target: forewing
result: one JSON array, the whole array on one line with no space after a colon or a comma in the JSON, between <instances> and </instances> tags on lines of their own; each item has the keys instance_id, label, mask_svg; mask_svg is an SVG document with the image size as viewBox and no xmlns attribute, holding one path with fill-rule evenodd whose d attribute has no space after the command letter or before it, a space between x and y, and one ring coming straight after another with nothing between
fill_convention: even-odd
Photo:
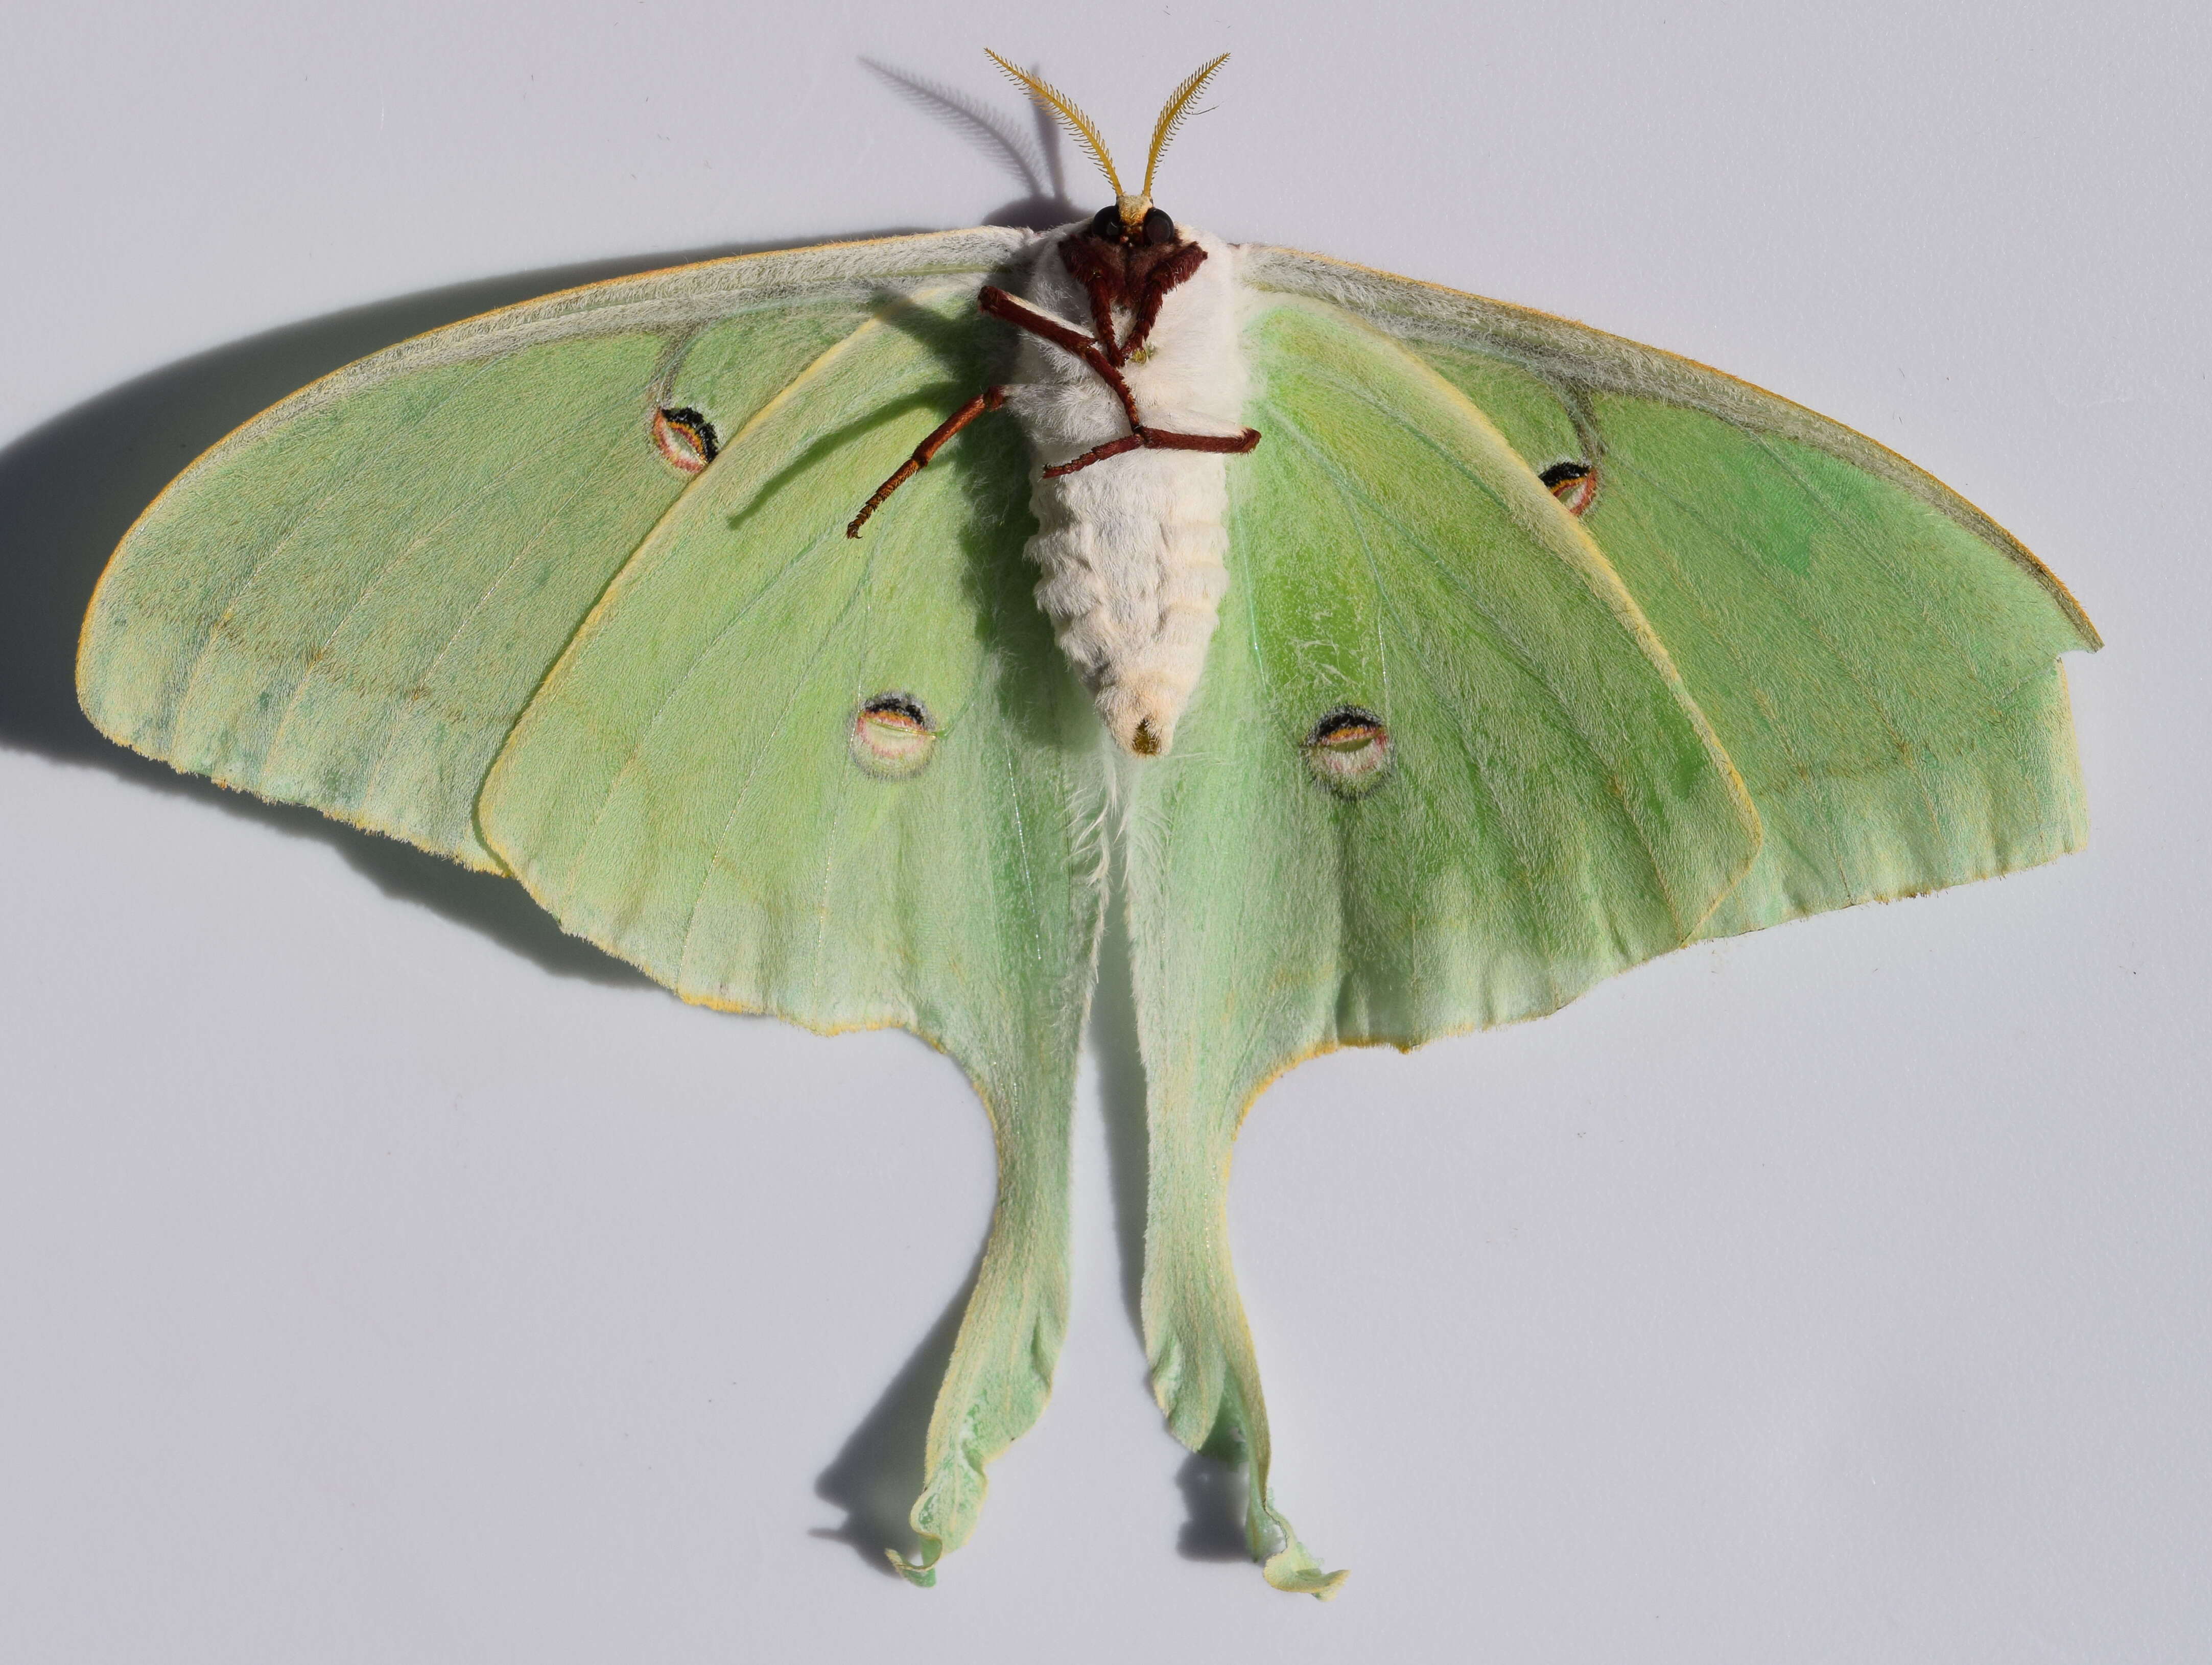
<instances>
[{"instance_id":1,"label":"forewing","mask_svg":"<svg viewBox=\"0 0 2212 1665\"><path fill-rule=\"evenodd\" d=\"M482 867L494 865L471 824L477 787L525 702L611 578L692 481L654 441L655 411L689 409L705 416L726 443L799 374L885 303L921 284L975 288L1018 246L1019 234L984 230L737 258L592 286L460 323L349 366L260 416L201 458L142 515L110 562L87 617L78 665L80 698L94 723L118 742L235 787L315 807Z\"/></svg>"},{"instance_id":2,"label":"forewing","mask_svg":"<svg viewBox=\"0 0 2212 1665\"><path fill-rule=\"evenodd\" d=\"M2039 863L2081 846L2087 817L2059 653L2099 646L2097 635L2063 584L1993 521L1921 471L1851 431L1716 371L1556 319L1285 251L1252 250L1247 275L1264 289L1331 297L1395 334L1492 417L1533 471L1564 462L1595 467L1596 485L1583 523L1636 597L1751 791L1766 834L1758 863L1701 932L1718 936L1862 901L1908 895Z\"/></svg>"}]
</instances>

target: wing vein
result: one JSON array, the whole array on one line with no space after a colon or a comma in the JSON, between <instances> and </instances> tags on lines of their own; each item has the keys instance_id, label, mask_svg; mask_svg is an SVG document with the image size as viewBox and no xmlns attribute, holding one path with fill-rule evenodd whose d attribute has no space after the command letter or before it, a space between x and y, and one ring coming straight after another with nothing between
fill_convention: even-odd
<instances>
[{"instance_id":1,"label":"wing vein","mask_svg":"<svg viewBox=\"0 0 2212 1665\"><path fill-rule=\"evenodd\" d=\"M1612 779L1615 767L1577 720L1564 695L1538 668L1530 654L1437 550L1388 510L1354 480L1347 485L1370 513L1398 532L1410 544L1429 555L1441 580L1457 590L1472 608L1489 626L1493 639L1523 676L1547 696L1559 714L1563 732L1573 737L1604 779ZM1636 813L1622 795L1613 792L1607 796L1642 848L1662 896L1686 939L1692 926L1685 924L1654 843ZM1310 454L1323 454L1322 447L1294 418L1283 418L1277 426L1287 428ZM1460 471L1473 478L1472 471L1455 462ZM1430 448L1449 459L1449 453L1431 445ZM1407 429L1428 443L1417 429Z\"/></svg>"},{"instance_id":2,"label":"wing vein","mask_svg":"<svg viewBox=\"0 0 2212 1665\"><path fill-rule=\"evenodd\" d=\"M379 449L359 458L343 479L311 501L268 548L256 557L196 654L173 708L171 742L191 702L198 678L212 648L269 564L315 515L362 477L371 467L384 461L406 441L419 433L423 422L447 406L492 370L498 361L489 361L444 394L422 416Z\"/></svg>"},{"instance_id":3,"label":"wing vein","mask_svg":"<svg viewBox=\"0 0 2212 1665\"><path fill-rule=\"evenodd\" d=\"M1778 605L1802 623L1807 631L1834 656L1838 665L1891 739L1926 805L1931 826L1941 831L1941 812L1923 777L1913 749L1881 700L1866 682L1841 645L1790 602L1786 593L1766 569L1763 555L1739 535L1717 524L1693 504L1674 492L1655 474L1638 466L1631 456L1617 452L1613 454L1626 471L1645 483L1654 493L1719 541L1735 548L1746 571L1775 596Z\"/></svg>"},{"instance_id":4,"label":"wing vein","mask_svg":"<svg viewBox=\"0 0 2212 1665\"><path fill-rule=\"evenodd\" d=\"M295 684L293 692L263 749L264 769L275 758L287 727L314 678L314 668L374 592L406 561L439 534L458 523L483 501L541 458L534 447L526 451L477 485L434 523L418 531L410 542L392 553L360 589L313 652ZM564 438L588 427L589 413L563 433Z\"/></svg>"}]
</instances>

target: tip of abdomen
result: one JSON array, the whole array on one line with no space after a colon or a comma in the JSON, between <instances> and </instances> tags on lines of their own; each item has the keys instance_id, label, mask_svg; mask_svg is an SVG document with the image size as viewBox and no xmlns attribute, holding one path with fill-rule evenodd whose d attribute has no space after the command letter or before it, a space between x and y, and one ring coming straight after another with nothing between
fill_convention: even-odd
<instances>
[{"instance_id":1,"label":"tip of abdomen","mask_svg":"<svg viewBox=\"0 0 2212 1665\"><path fill-rule=\"evenodd\" d=\"M1133 757L1150 757L1165 754L1200 676L1228 578L1222 562L1226 540L1218 524L1188 519L1150 520L1125 514L1090 525L1065 526L1030 539L1028 552L1046 574L1035 592L1068 660L1092 693L1097 710L1117 745Z\"/></svg>"},{"instance_id":2,"label":"tip of abdomen","mask_svg":"<svg viewBox=\"0 0 2212 1665\"><path fill-rule=\"evenodd\" d=\"M1094 699L1100 715L1117 744L1133 756L1149 757L1163 755L1170 750L1177 720L1189 694L1187 689L1169 690L1152 685L1110 683L1097 690Z\"/></svg>"}]
</instances>

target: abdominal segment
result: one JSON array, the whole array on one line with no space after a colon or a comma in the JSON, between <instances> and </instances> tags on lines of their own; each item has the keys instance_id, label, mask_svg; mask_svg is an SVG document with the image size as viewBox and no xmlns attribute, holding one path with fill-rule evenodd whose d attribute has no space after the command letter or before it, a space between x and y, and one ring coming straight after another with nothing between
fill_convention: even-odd
<instances>
[{"instance_id":1,"label":"abdominal segment","mask_svg":"<svg viewBox=\"0 0 2212 1665\"><path fill-rule=\"evenodd\" d=\"M1027 544L1027 554L1043 571L1035 593L1073 667L1092 693L1099 714L1118 745L1139 757L1164 753L1198 681L1226 585L1225 459L1218 455L1139 451L1078 474L1037 482L1031 505L1042 529Z\"/></svg>"}]
</instances>

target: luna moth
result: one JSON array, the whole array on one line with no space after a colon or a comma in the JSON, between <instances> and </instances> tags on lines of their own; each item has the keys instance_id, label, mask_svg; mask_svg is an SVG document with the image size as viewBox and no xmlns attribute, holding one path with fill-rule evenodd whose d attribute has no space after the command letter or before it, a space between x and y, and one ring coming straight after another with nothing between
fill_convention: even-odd
<instances>
[{"instance_id":1,"label":"luna moth","mask_svg":"<svg viewBox=\"0 0 2212 1665\"><path fill-rule=\"evenodd\" d=\"M975 1528L988 1466L1042 1412L1066 1317L1070 1139L1077 1054L1115 865L1122 873L1150 1146L1142 1320L1156 1395L1176 1437L1244 1468L1249 1544L1277 1587L1327 1596L1340 1586L1292 1531L1273 1487L1266 1405L1227 1251L1225 1192L1237 1128L1273 1076L1334 1047L1419 1042L1550 1012L1613 974L1685 945L2028 866L2081 847L2087 821L2059 655L2100 641L2066 588L2008 533L1923 472L1843 427L1698 365L1548 316L1285 248L1224 244L1152 203L1159 159L1222 59L1170 96L1137 191L1125 190L1097 127L1060 91L1002 64L1099 166L1115 198L1093 218L1042 234L987 228L721 260L572 290L434 331L340 370L259 416L195 462L132 526L92 599L77 668L84 710L115 741L240 790L302 804L523 884L562 924L695 1001L831 1030L906 1027L962 1065L991 1119L1000 1172L989 1241L932 1419L909 1579L922 1584Z\"/></svg>"}]
</instances>

